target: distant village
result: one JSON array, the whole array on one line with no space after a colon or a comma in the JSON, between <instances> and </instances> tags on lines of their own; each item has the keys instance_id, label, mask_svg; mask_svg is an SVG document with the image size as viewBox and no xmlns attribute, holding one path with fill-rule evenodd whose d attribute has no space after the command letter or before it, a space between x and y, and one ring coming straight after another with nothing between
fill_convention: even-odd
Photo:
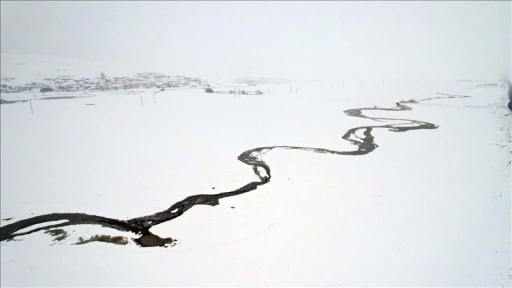
<instances>
[{"instance_id":1,"label":"distant village","mask_svg":"<svg viewBox=\"0 0 512 288\"><path fill-rule=\"evenodd\" d=\"M7 77L1 77L0 93L14 93L31 91L46 92L65 92L88 91L106 91L126 89L147 89L156 88L160 89L171 88L206 88L210 85L205 81L199 78L180 76L170 76L158 73L139 73L132 77L109 77L102 72L97 78L81 78L77 79L72 76L59 76L55 78L44 78L42 82L35 82L19 85L11 85L8 83L16 79Z\"/></svg>"}]
</instances>

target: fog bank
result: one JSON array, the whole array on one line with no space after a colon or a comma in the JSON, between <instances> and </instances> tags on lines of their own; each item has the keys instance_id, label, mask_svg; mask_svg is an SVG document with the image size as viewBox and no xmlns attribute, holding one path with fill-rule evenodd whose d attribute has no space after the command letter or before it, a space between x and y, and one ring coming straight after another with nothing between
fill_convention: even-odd
<instances>
[{"instance_id":1,"label":"fog bank","mask_svg":"<svg viewBox=\"0 0 512 288\"><path fill-rule=\"evenodd\" d=\"M313 2L87 2L9 2L1 1L1 52L44 54L91 60L123 62L158 72L192 74L200 76L233 76L307 78L331 78L350 77L357 78L416 77L462 79L496 79L511 76L511 3L507 1L499 2Z\"/></svg>"}]
</instances>

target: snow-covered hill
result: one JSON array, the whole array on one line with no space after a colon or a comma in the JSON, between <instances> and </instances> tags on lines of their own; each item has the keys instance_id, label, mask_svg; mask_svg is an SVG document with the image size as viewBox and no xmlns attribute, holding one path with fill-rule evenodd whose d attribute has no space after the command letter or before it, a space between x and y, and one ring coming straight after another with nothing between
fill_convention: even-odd
<instances>
[{"instance_id":1,"label":"snow-covered hill","mask_svg":"<svg viewBox=\"0 0 512 288\"><path fill-rule=\"evenodd\" d=\"M99 77L102 72L107 75L124 76L129 76L141 72L150 72L140 69L143 67L134 67L132 63L128 63L93 61L63 57L37 54L11 53L1 52L1 66L2 84L6 78L15 78L7 82L13 84L21 84L44 81L44 78L55 78L61 76L71 76L75 78L88 78Z\"/></svg>"}]
</instances>

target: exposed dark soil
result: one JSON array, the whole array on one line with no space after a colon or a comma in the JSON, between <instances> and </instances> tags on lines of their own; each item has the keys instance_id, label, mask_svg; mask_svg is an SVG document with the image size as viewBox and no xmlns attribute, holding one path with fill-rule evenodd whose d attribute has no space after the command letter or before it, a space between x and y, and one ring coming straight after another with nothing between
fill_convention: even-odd
<instances>
[{"instance_id":1,"label":"exposed dark soil","mask_svg":"<svg viewBox=\"0 0 512 288\"><path fill-rule=\"evenodd\" d=\"M80 245L93 242L100 242L111 243L119 245L124 245L128 244L128 241L126 237L119 236L101 235L94 235L88 239L84 239L81 237L79 237L79 241L74 245Z\"/></svg>"},{"instance_id":2,"label":"exposed dark soil","mask_svg":"<svg viewBox=\"0 0 512 288\"><path fill-rule=\"evenodd\" d=\"M43 232L46 234L48 234L54 237L54 241L61 241L67 238L69 235L65 230L61 229L53 229Z\"/></svg>"},{"instance_id":3,"label":"exposed dark soil","mask_svg":"<svg viewBox=\"0 0 512 288\"><path fill-rule=\"evenodd\" d=\"M168 245L173 243L175 241L171 238L161 238L158 236L150 233L146 233L146 234L137 239L133 239L133 241L137 244L142 247L167 247Z\"/></svg>"}]
</instances>

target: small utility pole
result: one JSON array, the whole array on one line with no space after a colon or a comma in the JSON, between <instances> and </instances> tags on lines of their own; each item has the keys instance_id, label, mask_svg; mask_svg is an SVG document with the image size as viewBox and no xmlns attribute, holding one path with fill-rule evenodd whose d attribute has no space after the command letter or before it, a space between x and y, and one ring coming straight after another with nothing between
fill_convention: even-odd
<instances>
[{"instance_id":1,"label":"small utility pole","mask_svg":"<svg viewBox=\"0 0 512 288\"><path fill-rule=\"evenodd\" d=\"M34 113L32 103L30 98L29 101L32 115Z\"/></svg>"},{"instance_id":2,"label":"small utility pole","mask_svg":"<svg viewBox=\"0 0 512 288\"><path fill-rule=\"evenodd\" d=\"M143 100L142 95L140 96L141 100L141 107L143 107Z\"/></svg>"}]
</instances>

